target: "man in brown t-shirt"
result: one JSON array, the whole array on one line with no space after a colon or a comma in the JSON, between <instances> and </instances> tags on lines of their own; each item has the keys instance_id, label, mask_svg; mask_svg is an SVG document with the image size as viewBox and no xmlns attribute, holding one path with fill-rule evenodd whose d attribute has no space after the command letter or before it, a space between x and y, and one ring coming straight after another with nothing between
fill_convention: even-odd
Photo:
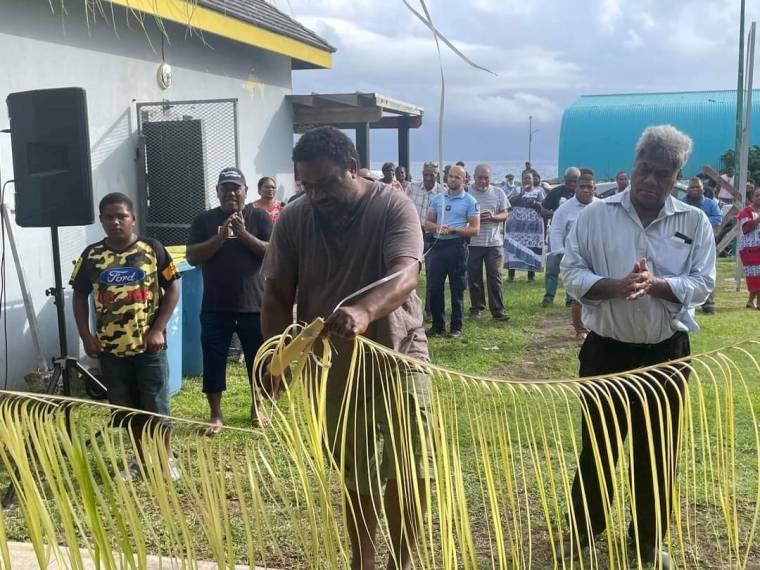
<instances>
[{"instance_id":1,"label":"man in brown t-shirt","mask_svg":"<svg viewBox=\"0 0 760 570\"><path fill-rule=\"evenodd\" d=\"M400 364L392 375L388 366L366 363L361 380L347 385L354 336L361 335L419 360L428 360L427 341L422 324L421 303L415 292L422 256L423 246L417 213L407 195L357 176L358 160L352 141L338 129L322 126L303 135L292 152L306 197L284 208L272 237L263 270L266 281L262 312L262 329L266 338L281 333L292 323L292 306L297 301L297 319L306 323L322 316L334 351L327 384L327 440L338 464L343 468L348 495L348 513L356 513L354 521L347 522L353 554L352 568L375 569L375 534L379 501L377 483L385 483L385 513L395 553L388 567L409 568L417 528L411 508L402 513L399 505L413 503L409 497L412 488L425 490L426 469L426 426L430 395L430 378L409 365ZM341 300L369 284L399 271L396 277L335 309ZM416 461L400 464L395 442L404 438Z\"/></svg>"}]
</instances>

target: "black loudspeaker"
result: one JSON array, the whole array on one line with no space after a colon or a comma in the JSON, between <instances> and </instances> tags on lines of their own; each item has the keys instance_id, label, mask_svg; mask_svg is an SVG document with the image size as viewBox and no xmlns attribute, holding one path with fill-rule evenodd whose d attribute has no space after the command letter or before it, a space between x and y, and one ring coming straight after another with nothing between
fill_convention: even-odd
<instances>
[{"instance_id":1,"label":"black loudspeaker","mask_svg":"<svg viewBox=\"0 0 760 570\"><path fill-rule=\"evenodd\" d=\"M23 227L48 227L88 225L94 222L91 164L86 99L85 91L80 88L60 88L11 93L6 100L9 112L16 198L16 223Z\"/></svg>"}]
</instances>

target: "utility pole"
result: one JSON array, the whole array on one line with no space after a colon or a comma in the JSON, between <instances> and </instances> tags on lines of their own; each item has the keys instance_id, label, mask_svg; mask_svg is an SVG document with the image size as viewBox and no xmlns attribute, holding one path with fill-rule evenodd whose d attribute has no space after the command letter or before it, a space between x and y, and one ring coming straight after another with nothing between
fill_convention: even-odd
<instances>
[{"instance_id":1,"label":"utility pole","mask_svg":"<svg viewBox=\"0 0 760 570\"><path fill-rule=\"evenodd\" d=\"M756 22L752 22L747 42L748 63L746 81L746 97L744 101L746 109L746 116L741 127L740 153L737 156L737 170L735 173L735 181L739 181L735 187L743 197L746 189L750 132L751 128L753 88L754 56L755 52ZM736 291L740 291L740 287L742 272L742 266L741 259L737 250L736 255L736 269L735 273ZM737 209L741 209L742 204L740 200L736 205Z\"/></svg>"},{"instance_id":2,"label":"utility pole","mask_svg":"<svg viewBox=\"0 0 760 570\"><path fill-rule=\"evenodd\" d=\"M736 121L735 150L733 166L736 172L741 151L743 115L744 76L744 72L745 20L745 0L741 0L740 9L739 51L737 90ZM743 191L743 189L738 190Z\"/></svg>"}]
</instances>

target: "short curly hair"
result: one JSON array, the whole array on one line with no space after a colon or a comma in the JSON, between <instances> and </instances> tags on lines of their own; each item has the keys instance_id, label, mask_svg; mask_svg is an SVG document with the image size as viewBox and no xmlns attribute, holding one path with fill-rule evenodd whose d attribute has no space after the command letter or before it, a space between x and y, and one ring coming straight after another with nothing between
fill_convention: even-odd
<instances>
[{"instance_id":1,"label":"short curly hair","mask_svg":"<svg viewBox=\"0 0 760 570\"><path fill-rule=\"evenodd\" d=\"M125 194L117 192L113 192L106 195L102 198L99 204L99 212L101 216L109 205L119 204L123 204L130 213L134 214L134 208L133 201Z\"/></svg>"},{"instance_id":2,"label":"short curly hair","mask_svg":"<svg viewBox=\"0 0 760 570\"><path fill-rule=\"evenodd\" d=\"M312 129L303 134L294 147L292 154L292 160L297 163L323 159L327 159L344 168L350 168L352 160L359 164L357 152L354 144L348 136L340 130L331 126L324 126Z\"/></svg>"},{"instance_id":3,"label":"short curly hair","mask_svg":"<svg viewBox=\"0 0 760 570\"><path fill-rule=\"evenodd\" d=\"M263 176L265 177L262 177L258 180L257 185L258 190L261 190L263 186L266 181L271 180L276 186L276 182L274 178L267 176Z\"/></svg>"}]
</instances>

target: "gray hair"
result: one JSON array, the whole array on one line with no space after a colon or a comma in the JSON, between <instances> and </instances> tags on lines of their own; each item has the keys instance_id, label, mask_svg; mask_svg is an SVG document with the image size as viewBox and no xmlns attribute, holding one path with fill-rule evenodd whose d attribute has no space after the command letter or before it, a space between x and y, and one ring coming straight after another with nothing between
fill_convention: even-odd
<instances>
[{"instance_id":1,"label":"gray hair","mask_svg":"<svg viewBox=\"0 0 760 570\"><path fill-rule=\"evenodd\" d=\"M485 170L489 173L489 177L491 173L491 168L488 164L482 163L477 165L474 171L475 173L479 170Z\"/></svg>"},{"instance_id":2,"label":"gray hair","mask_svg":"<svg viewBox=\"0 0 760 570\"><path fill-rule=\"evenodd\" d=\"M671 125L659 125L646 128L637 142L635 153L636 161L643 155L662 155L671 161L675 170L680 171L686 163L692 151L693 143L691 138Z\"/></svg>"},{"instance_id":3,"label":"gray hair","mask_svg":"<svg viewBox=\"0 0 760 570\"><path fill-rule=\"evenodd\" d=\"M581 173L580 169L579 168L574 166L571 166L566 169L564 173L564 177L572 176L579 177L580 177Z\"/></svg>"}]
</instances>

